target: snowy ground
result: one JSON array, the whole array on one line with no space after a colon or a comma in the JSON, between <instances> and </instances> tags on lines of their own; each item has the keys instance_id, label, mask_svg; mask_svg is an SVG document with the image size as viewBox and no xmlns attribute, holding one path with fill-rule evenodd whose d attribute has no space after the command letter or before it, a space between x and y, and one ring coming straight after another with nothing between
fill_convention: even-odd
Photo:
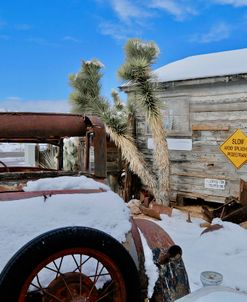
<instances>
[{"instance_id":1,"label":"snowy ground","mask_svg":"<svg viewBox=\"0 0 247 302\"><path fill-rule=\"evenodd\" d=\"M0 143L0 153L3 152L17 152L24 151L24 144L18 143Z\"/></svg>"},{"instance_id":2,"label":"snowy ground","mask_svg":"<svg viewBox=\"0 0 247 302\"><path fill-rule=\"evenodd\" d=\"M201 236L201 232L204 230L199 225L203 220L195 218L192 218L192 223L186 222L187 217L178 210L173 210L172 218L164 215L163 214L162 220L159 224L167 231L176 243L182 247L183 251L183 257L190 281L191 290L194 291L202 286L200 279L200 272L211 270L223 274L223 285L242 290L247 292L247 260L247 231L238 225L228 222L223 222L218 219L214 219L213 223L223 224L223 228L216 231L206 233Z\"/></svg>"},{"instance_id":3,"label":"snowy ground","mask_svg":"<svg viewBox=\"0 0 247 302\"><path fill-rule=\"evenodd\" d=\"M130 224L128 220L130 213L126 205L118 195L109 190L107 186L83 177L61 177L57 179L44 179L34 182L29 182L26 191L71 188L103 188L108 190L102 193L65 195L54 195L45 200L41 197L16 201L0 202L0 239L1 243L0 252L0 271L15 252L28 241L39 234L52 229L63 226L78 225L93 227L108 233L121 242L125 239L125 235L130 229ZM223 224L223 229L201 235L202 229L199 225L203 220L192 217L192 223L185 222L187 218L184 213L174 209L171 217L162 214L162 221L157 222L173 239L183 250L183 257L190 281L191 290L194 291L202 287L200 280L200 273L208 269L222 273L224 278L222 285L247 292L247 231L234 224L217 220L213 222ZM193 301L204 302L214 301L221 302L225 301L244 302L238 296L234 295L234 300L230 300L226 293L217 294L217 299L211 296ZM152 271L148 273L151 281L157 273L154 268L152 277ZM146 251L145 255L151 255L150 251Z\"/></svg>"},{"instance_id":4,"label":"snowy ground","mask_svg":"<svg viewBox=\"0 0 247 302\"><path fill-rule=\"evenodd\" d=\"M1 161L9 167L12 166L24 166L26 165L24 157L24 144L16 143L0 143L0 161Z\"/></svg>"}]
</instances>

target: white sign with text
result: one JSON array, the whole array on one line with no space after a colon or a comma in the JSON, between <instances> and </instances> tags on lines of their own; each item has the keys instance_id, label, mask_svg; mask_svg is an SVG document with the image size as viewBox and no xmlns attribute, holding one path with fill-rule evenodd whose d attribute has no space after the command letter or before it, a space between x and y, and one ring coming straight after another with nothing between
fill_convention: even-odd
<instances>
[{"instance_id":1,"label":"white sign with text","mask_svg":"<svg viewBox=\"0 0 247 302\"><path fill-rule=\"evenodd\" d=\"M167 139L168 149L171 150L176 150L187 151L191 151L192 149L192 139L183 139L169 138ZM150 149L154 149L154 145L153 140L152 138L148 138L148 148Z\"/></svg>"},{"instance_id":2,"label":"white sign with text","mask_svg":"<svg viewBox=\"0 0 247 302\"><path fill-rule=\"evenodd\" d=\"M204 181L204 184L205 188L211 189L224 190L225 188L225 180L214 179L210 179L206 178Z\"/></svg>"}]
</instances>

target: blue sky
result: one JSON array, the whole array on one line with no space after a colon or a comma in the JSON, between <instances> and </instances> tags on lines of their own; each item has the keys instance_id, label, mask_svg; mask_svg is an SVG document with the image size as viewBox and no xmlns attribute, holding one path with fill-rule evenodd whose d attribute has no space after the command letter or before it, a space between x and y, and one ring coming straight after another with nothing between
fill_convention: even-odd
<instances>
[{"instance_id":1,"label":"blue sky","mask_svg":"<svg viewBox=\"0 0 247 302\"><path fill-rule=\"evenodd\" d=\"M102 83L102 94L108 98L112 88L117 88L121 83L117 77L117 71L124 60L124 45L129 38L138 38L155 41L159 47L161 52L154 68L162 66L168 63L191 55L243 48L247 48L247 0L9 0L0 2L0 108L21 111L47 111L60 112L69 110L68 100L71 89L68 78L69 74L76 73L79 69L82 60L99 59L104 65L104 77Z\"/></svg>"}]
</instances>

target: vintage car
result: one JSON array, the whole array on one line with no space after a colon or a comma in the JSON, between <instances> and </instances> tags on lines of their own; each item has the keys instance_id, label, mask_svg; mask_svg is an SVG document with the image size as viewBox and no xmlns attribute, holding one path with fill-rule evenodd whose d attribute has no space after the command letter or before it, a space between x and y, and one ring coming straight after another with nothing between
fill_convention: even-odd
<instances>
[{"instance_id":1,"label":"vintage car","mask_svg":"<svg viewBox=\"0 0 247 302\"><path fill-rule=\"evenodd\" d=\"M29 240L13 254L5 265L0 275L0 301L23 302L58 302L124 302L151 301L170 302L186 295L190 292L187 274L182 258L182 249L176 245L167 233L153 221L143 218L128 217L130 226L125 235L125 240L119 241L106 231L97 228L97 222L89 226L83 223L84 216L81 214L81 225L68 225L45 230L40 230L40 234ZM25 186L32 180L57 178L72 174L62 170L63 163L62 159L63 137L86 136L88 129L94 133L95 165L93 178L99 180L104 174L103 152L105 141L104 130L97 119L84 117L79 115L59 114L9 113L0 113L0 142L27 142L55 144L59 147L58 170L41 169L37 167L8 167L2 159L0 171L0 202L10 202L15 205L23 200L33 202L34 198L51 198L55 196L57 200L67 198L67 203L71 202L72 196L76 196L82 203L91 195L97 195L99 205L107 190L103 185L95 188L69 189L54 189L50 180L50 187L44 189L25 190ZM151 297L149 286L150 282L145 263L147 257L145 253L146 244L152 253L152 259L160 272ZM80 177L82 173L77 173L72 177ZM162 261L158 258L162 253ZM5 226L0 232L4 232Z\"/></svg>"}]
</instances>

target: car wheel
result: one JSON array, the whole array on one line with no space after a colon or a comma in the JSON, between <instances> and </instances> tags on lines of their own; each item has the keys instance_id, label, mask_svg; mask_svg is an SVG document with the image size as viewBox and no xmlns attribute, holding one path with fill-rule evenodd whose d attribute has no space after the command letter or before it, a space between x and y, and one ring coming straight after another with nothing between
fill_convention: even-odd
<instances>
[{"instance_id":1,"label":"car wheel","mask_svg":"<svg viewBox=\"0 0 247 302\"><path fill-rule=\"evenodd\" d=\"M109 235L101 231L95 229L84 227L67 227L50 231L39 236L32 240L23 247L12 257L3 270L0 276L0 296L2 301L35 302L98 302L135 302L140 301L139 277L137 269L132 258L126 249L115 239Z\"/></svg>"}]
</instances>

